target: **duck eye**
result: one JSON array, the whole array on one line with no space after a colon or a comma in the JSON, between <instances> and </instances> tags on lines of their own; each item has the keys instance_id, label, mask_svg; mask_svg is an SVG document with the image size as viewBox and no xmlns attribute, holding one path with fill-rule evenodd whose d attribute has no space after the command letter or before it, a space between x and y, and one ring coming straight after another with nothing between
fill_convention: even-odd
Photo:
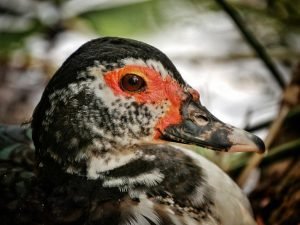
<instances>
[{"instance_id":1,"label":"duck eye","mask_svg":"<svg viewBox=\"0 0 300 225\"><path fill-rule=\"evenodd\" d=\"M134 92L142 91L145 89L146 85L146 84L145 80L141 77L135 74L125 74L121 79L120 84L121 88L125 91Z\"/></svg>"}]
</instances>

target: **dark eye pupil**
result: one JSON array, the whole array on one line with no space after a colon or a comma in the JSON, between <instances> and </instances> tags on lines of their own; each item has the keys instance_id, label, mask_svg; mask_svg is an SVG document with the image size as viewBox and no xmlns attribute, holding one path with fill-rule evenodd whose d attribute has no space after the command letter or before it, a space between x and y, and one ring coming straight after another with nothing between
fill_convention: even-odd
<instances>
[{"instance_id":1,"label":"dark eye pupil","mask_svg":"<svg viewBox=\"0 0 300 225\"><path fill-rule=\"evenodd\" d=\"M121 85L120 85L123 90L133 92L139 91L143 91L145 89L146 85L146 84L143 78L135 74L127 74L123 76L120 82Z\"/></svg>"},{"instance_id":2,"label":"dark eye pupil","mask_svg":"<svg viewBox=\"0 0 300 225\"><path fill-rule=\"evenodd\" d=\"M134 86L135 86L139 85L140 81L140 79L136 76L132 76L128 78L128 84Z\"/></svg>"}]
</instances>

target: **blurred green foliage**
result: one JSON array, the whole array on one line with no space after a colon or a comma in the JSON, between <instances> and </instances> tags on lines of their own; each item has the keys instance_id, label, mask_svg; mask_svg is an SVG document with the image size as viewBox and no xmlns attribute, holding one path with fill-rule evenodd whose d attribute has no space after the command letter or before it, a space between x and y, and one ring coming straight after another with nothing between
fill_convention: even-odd
<instances>
[{"instance_id":1,"label":"blurred green foliage","mask_svg":"<svg viewBox=\"0 0 300 225\"><path fill-rule=\"evenodd\" d=\"M112 8L104 10L96 10L87 12L80 15L80 17L84 19L89 23L96 33L111 36L131 36L138 33L145 33L149 32L154 29L156 24L160 23L163 19L159 9L159 5L157 1L147 1L132 5L128 5L116 8Z\"/></svg>"},{"instance_id":2,"label":"blurred green foliage","mask_svg":"<svg viewBox=\"0 0 300 225\"><path fill-rule=\"evenodd\" d=\"M113 36L131 36L140 33L145 33L149 32L163 20L162 17L159 1L155 0L149 1L128 1L127 5L125 1L119 1L119 4L111 4L111 6L106 4L101 5L100 3L94 7L87 9L80 10L73 15L65 17L64 13L68 8L67 1L46 1L50 9L58 12L52 15L58 18L50 18L51 23L40 15L44 12L38 12L39 6L42 3L38 1L27 1L31 2L31 9L33 10L14 8L14 4L18 4L17 0L8 5L0 2L0 12L3 18L7 18L4 24L0 20L0 56L7 56L14 50L24 48L24 41L29 37L33 35L41 35L50 41L59 33L68 30L79 30L83 28L77 24L84 24L85 28L92 32L102 36L108 35ZM26 27L19 28L14 26L21 20L26 20ZM82 1L77 3L84 4Z\"/></svg>"},{"instance_id":3,"label":"blurred green foliage","mask_svg":"<svg viewBox=\"0 0 300 225\"><path fill-rule=\"evenodd\" d=\"M68 8L68 4L73 1L62 1L54 0L42 1L26 0L27 7L22 8L22 4L19 5L18 0L11 0L9 4L5 4L9 1L0 1L0 11L1 15L0 28L0 57L8 56L14 50L24 48L24 41L32 35L39 34L50 40L60 33L66 30L73 30L82 29L77 24L84 24L89 31L99 35L132 36L136 34L145 33L155 30L162 29L165 24L177 22L175 16L170 16L170 9L174 8L174 15L180 11L181 6L193 4L199 8L199 13L203 13L203 11L220 10L215 1L207 0L187 0L189 1L178 0L118 1L103 1L93 7L87 8L81 7L85 10L80 11L69 17L63 14L69 10L72 11L72 8ZM259 1L233 0L227 1L238 9L254 32L259 32L258 27L264 27L268 30L272 27L281 37L284 43L285 36L292 32L300 32L300 0L263 0ZM53 18L43 18L45 7L49 7L53 11L57 11L52 16ZM20 28L13 28L17 23L25 20L27 25ZM257 34L261 38L272 38L273 32L268 36ZM78 1L74 3L85 5L86 3ZM177 3L178 7L174 7Z\"/></svg>"}]
</instances>

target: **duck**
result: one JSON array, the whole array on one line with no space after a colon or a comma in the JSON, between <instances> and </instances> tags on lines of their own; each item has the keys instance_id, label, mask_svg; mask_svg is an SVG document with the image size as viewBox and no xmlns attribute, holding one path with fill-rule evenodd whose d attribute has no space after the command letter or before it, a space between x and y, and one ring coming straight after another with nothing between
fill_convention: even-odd
<instances>
[{"instance_id":1,"label":"duck","mask_svg":"<svg viewBox=\"0 0 300 225\"><path fill-rule=\"evenodd\" d=\"M33 147L27 147L17 160L11 162L1 163L1 191L3 195L0 218L3 224L76 224L113 225L255 225L250 203L247 198L233 180L215 164L191 150L190 146L198 146L217 151L234 152L264 152L265 148L263 141L254 135L225 123L213 116L200 102L200 94L185 81L169 58L157 48L139 41L117 37L101 37L85 43L68 58L49 81L32 116L31 124ZM12 174L19 179L7 179ZM13 169L17 165L19 173ZM22 179L22 186L18 180Z\"/></svg>"}]
</instances>

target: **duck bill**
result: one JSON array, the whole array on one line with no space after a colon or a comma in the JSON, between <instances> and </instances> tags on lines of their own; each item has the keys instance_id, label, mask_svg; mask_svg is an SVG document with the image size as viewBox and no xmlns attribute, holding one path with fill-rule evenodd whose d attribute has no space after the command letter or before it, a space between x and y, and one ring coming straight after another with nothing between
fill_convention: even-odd
<instances>
[{"instance_id":1,"label":"duck bill","mask_svg":"<svg viewBox=\"0 0 300 225\"><path fill-rule=\"evenodd\" d=\"M219 120L215 117L202 105L191 100L187 100L182 106L181 110L182 120L179 124L168 126L162 133L164 139L172 141L200 146L218 151L235 152L254 152L263 153L265 150L264 142L256 136L243 130L224 123Z\"/></svg>"}]
</instances>

